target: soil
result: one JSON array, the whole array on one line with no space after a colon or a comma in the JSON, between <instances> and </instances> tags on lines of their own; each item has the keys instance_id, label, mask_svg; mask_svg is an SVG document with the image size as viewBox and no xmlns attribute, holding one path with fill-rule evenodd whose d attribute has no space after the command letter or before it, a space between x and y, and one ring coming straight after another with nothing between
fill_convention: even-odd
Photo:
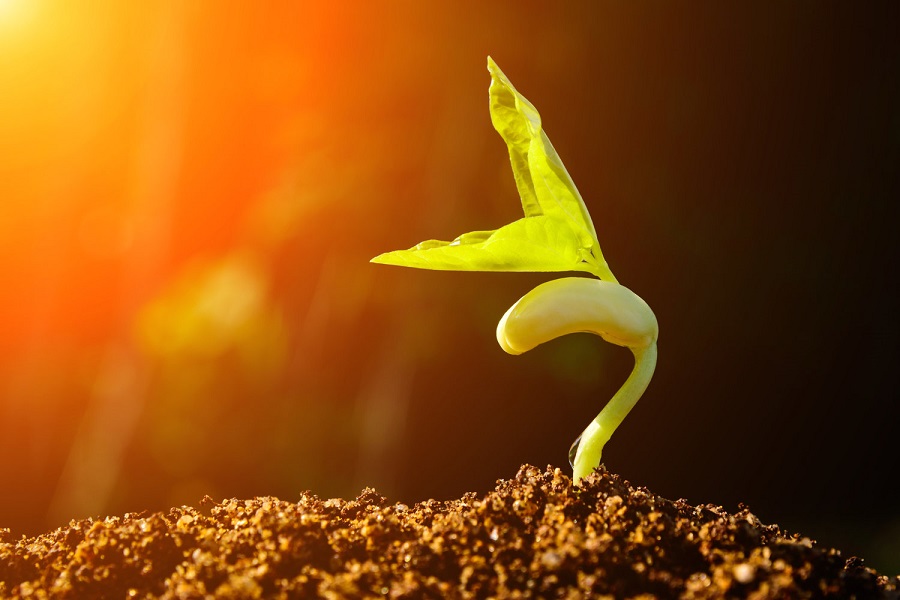
<instances>
[{"instance_id":1,"label":"soil","mask_svg":"<svg viewBox=\"0 0 900 600\"><path fill-rule=\"evenodd\" d=\"M900 598L900 577L889 578L865 567L860 559L843 557L837 549L819 547L813 540L762 523L745 507L732 514L715 505L692 506L683 500L669 501L601 469L576 488L560 469L539 469L525 465L512 480L500 480L494 490L480 497L473 492L451 501L430 500L411 506L392 503L367 487L356 500L321 499L306 491L296 503L269 497L215 502L207 497L196 507L173 508L168 512L81 520L37 537L13 540L8 530L0 530L0 597L120 598L280 597L499 598L726 598Z\"/></svg>"}]
</instances>

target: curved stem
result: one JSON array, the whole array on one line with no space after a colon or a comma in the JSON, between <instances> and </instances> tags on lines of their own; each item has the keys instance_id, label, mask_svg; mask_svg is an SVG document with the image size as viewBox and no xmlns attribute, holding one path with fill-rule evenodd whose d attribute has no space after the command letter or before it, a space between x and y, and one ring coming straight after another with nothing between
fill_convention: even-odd
<instances>
[{"instance_id":1,"label":"curved stem","mask_svg":"<svg viewBox=\"0 0 900 600\"><path fill-rule=\"evenodd\" d=\"M646 390L655 370L657 359L657 346L655 342L645 348L631 348L635 358L635 366L626 381L601 411L582 433L573 462L573 478L575 485L579 485L581 479L589 474L600 464L603 447Z\"/></svg>"},{"instance_id":2,"label":"curved stem","mask_svg":"<svg viewBox=\"0 0 900 600\"><path fill-rule=\"evenodd\" d=\"M573 462L575 485L600 465L602 448L645 391L654 372L657 360L658 323L653 312L641 298L625 287L613 282L575 277L568 277L543 283L529 292L513 305L501 319L497 328L497 339L503 349L510 354L521 354L541 344L566 334L580 332L593 333L612 343L630 348L635 357L635 366L626 381L578 439Z\"/></svg>"}]
</instances>

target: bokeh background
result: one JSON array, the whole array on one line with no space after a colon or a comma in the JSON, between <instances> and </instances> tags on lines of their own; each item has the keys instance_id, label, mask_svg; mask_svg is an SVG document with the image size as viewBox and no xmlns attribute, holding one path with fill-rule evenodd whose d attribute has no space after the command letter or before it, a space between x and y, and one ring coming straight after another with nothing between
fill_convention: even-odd
<instances>
[{"instance_id":1,"label":"bokeh background","mask_svg":"<svg viewBox=\"0 0 900 600\"><path fill-rule=\"evenodd\" d=\"M624 380L631 366L630 353L586 335L571 336L517 358L504 355L493 338L496 322L510 304L548 275L423 272L368 264L376 253L508 223L521 215L505 147L490 125L487 100L489 53L541 112L548 132L589 206L605 254L618 278L652 305L661 325L659 366L651 387L604 452L607 468L668 498L749 507L761 518L843 549L888 574L900 573L900 503L898 499L898 327L896 294L900 145L898 3L734 3L490 2L91 2L0 0L0 526L29 536L80 518L252 495L354 497L366 485L395 501L456 498L466 491L485 492L524 463L565 467L568 445Z\"/></svg>"}]
</instances>

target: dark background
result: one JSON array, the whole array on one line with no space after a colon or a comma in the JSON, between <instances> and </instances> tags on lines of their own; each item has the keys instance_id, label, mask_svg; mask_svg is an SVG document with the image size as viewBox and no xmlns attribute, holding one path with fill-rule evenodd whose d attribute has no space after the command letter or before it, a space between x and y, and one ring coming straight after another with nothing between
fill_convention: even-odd
<instances>
[{"instance_id":1,"label":"dark background","mask_svg":"<svg viewBox=\"0 0 900 600\"><path fill-rule=\"evenodd\" d=\"M18 534L36 534L75 518L196 504L201 497L296 496L301 491L352 498L366 485L395 501L457 498L465 491L485 492L524 463L565 467L567 447L624 380L631 366L630 353L586 335L569 336L517 358L503 354L493 337L496 321L517 298L552 275L429 272L370 265L367 259L384 251L502 225L522 216L504 145L489 123L486 62L489 53L543 116L545 127L588 205L605 255L618 279L649 302L660 322L659 365L651 387L603 452L607 468L666 497L735 508L743 501L762 519L858 555L887 574L900 573L900 505L897 500L898 334L896 279L900 148L900 101L896 3L569 3L558 9L537 2L399 2L339 9L326 2L131 6L113 1L80 11L70 4L0 1L0 525Z\"/></svg>"}]
</instances>

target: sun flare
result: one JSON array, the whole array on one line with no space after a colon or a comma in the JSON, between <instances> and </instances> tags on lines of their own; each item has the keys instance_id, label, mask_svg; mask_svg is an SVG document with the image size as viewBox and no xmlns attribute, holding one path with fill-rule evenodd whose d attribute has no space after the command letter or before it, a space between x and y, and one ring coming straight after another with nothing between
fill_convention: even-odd
<instances>
[{"instance_id":1,"label":"sun flare","mask_svg":"<svg viewBox=\"0 0 900 600\"><path fill-rule=\"evenodd\" d=\"M0 48L10 43L15 43L17 38L26 32L32 30L31 26L39 9L39 2L27 0L0 0Z\"/></svg>"},{"instance_id":2,"label":"sun flare","mask_svg":"<svg viewBox=\"0 0 900 600\"><path fill-rule=\"evenodd\" d=\"M0 24L4 24L13 21L13 22L29 11L29 7L30 3L22 0L0 0Z\"/></svg>"}]
</instances>

